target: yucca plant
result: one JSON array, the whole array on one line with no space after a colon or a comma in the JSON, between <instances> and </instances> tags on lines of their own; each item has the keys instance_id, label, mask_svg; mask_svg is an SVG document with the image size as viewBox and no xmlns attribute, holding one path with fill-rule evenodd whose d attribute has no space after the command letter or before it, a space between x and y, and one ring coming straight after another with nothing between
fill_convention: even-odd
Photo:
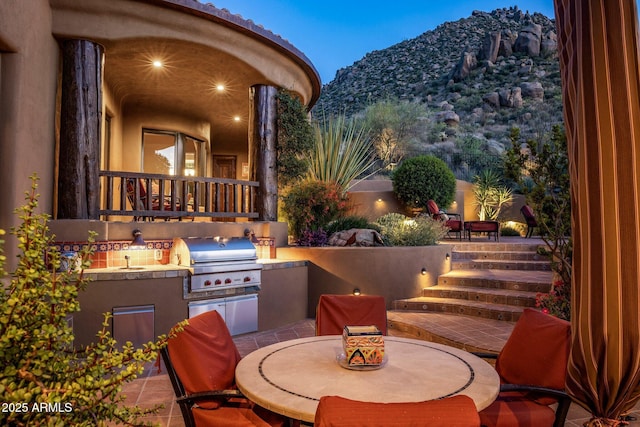
<instances>
[{"instance_id":1,"label":"yucca plant","mask_svg":"<svg viewBox=\"0 0 640 427\"><path fill-rule=\"evenodd\" d=\"M315 139L315 148L312 152L309 162L308 178L312 181L319 181L337 184L346 193L355 183L356 179L373 166L374 162L373 147L368 131L353 120L347 120L343 114L335 118L330 118L321 123L314 123Z\"/></svg>"},{"instance_id":2,"label":"yucca plant","mask_svg":"<svg viewBox=\"0 0 640 427\"><path fill-rule=\"evenodd\" d=\"M474 203L478 208L478 216L481 221L488 220L498 220L500 214L503 207L508 205L512 202L513 198L512 190L505 186L501 185L501 180L499 175L490 169L486 169L480 174L475 176L474 181L473 193L475 198Z\"/></svg>"}]
</instances>

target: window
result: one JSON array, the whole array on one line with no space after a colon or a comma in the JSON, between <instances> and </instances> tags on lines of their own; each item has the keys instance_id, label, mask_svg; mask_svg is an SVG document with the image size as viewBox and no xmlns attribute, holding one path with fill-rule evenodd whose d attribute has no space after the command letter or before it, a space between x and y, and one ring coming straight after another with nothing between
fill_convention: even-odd
<instances>
[{"instance_id":1,"label":"window","mask_svg":"<svg viewBox=\"0 0 640 427\"><path fill-rule=\"evenodd\" d=\"M143 129L142 156L142 171L148 173L185 176L204 176L206 168L205 142L182 133Z\"/></svg>"}]
</instances>

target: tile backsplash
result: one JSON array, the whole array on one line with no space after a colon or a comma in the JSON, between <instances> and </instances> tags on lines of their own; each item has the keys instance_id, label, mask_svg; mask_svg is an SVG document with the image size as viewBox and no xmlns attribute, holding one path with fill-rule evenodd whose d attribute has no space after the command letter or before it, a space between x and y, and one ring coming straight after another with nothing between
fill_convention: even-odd
<instances>
[{"instance_id":1,"label":"tile backsplash","mask_svg":"<svg viewBox=\"0 0 640 427\"><path fill-rule=\"evenodd\" d=\"M146 240L147 248L130 248L130 241L99 241L91 243L94 252L91 258L91 268L98 268L121 267L126 266L126 261L125 256L130 256L130 266L164 265L169 263L172 244L172 240ZM78 252L88 245L88 242L55 242L54 245L61 253L66 252Z\"/></svg>"}]
</instances>

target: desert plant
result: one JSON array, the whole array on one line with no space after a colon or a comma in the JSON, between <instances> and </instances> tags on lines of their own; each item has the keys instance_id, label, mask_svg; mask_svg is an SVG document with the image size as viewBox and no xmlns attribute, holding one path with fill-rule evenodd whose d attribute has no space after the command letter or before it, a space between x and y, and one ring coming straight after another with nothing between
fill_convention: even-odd
<instances>
[{"instance_id":1,"label":"desert plant","mask_svg":"<svg viewBox=\"0 0 640 427\"><path fill-rule=\"evenodd\" d=\"M328 235L331 236L333 233L351 229L375 229L376 231L380 231L378 225L370 223L368 219L362 216L350 215L352 216L348 216L342 217L330 222L325 229Z\"/></svg>"},{"instance_id":2,"label":"desert plant","mask_svg":"<svg viewBox=\"0 0 640 427\"><path fill-rule=\"evenodd\" d=\"M554 125L549 140L536 144L529 144L530 155L521 149L520 134L517 128L512 129L511 136L512 144L505 158L505 169L507 177L515 181L523 191L527 202L533 209L536 214L540 235L545 244L552 263L552 269L560 277L562 281L570 286L572 257L570 185L566 139L563 128L559 125ZM525 185L528 181L531 185Z\"/></svg>"},{"instance_id":3,"label":"desert plant","mask_svg":"<svg viewBox=\"0 0 640 427\"><path fill-rule=\"evenodd\" d=\"M150 342L141 349L134 349L131 343L126 343L120 350L108 331L108 315L106 314L102 329L97 332L97 343L78 349L73 348L73 331L66 321L69 315L79 310L78 295L89 283L83 273L60 271L60 255L52 244L54 237L49 235L47 214L35 214L37 206L37 181L33 176L31 191L27 193L27 203L17 211L22 222L13 232L17 238L19 254L16 270L6 277L4 269L4 256L0 256L0 272L6 283L0 297L0 401L7 406L0 414L0 424L15 426L83 426L103 425L107 421L130 425L143 425L137 418L157 411L159 407L147 409L125 406L121 392L123 384L132 380L143 371L143 365L156 359L159 348L165 345L169 337L161 335L155 343ZM87 267L90 250L88 245L80 254L83 268Z\"/></svg>"},{"instance_id":4,"label":"desert plant","mask_svg":"<svg viewBox=\"0 0 640 427\"><path fill-rule=\"evenodd\" d=\"M382 168L387 168L399 162L404 156L412 138L420 134L422 122L420 118L426 115L426 110L422 104L390 99L386 99L374 103L365 109L362 120L367 128L371 130L372 138L377 156L382 161Z\"/></svg>"},{"instance_id":5,"label":"desert plant","mask_svg":"<svg viewBox=\"0 0 640 427\"><path fill-rule=\"evenodd\" d=\"M538 293L536 296L536 307L540 308L543 312L548 313L565 320L570 320L571 304L571 286L560 280L558 280L553 283L551 291L547 293Z\"/></svg>"},{"instance_id":6,"label":"desert plant","mask_svg":"<svg viewBox=\"0 0 640 427\"><path fill-rule=\"evenodd\" d=\"M283 197L284 204L283 209L288 219L290 230L295 238L300 238L303 231L308 230L313 231L323 228L333 220L346 213L348 207L347 200L343 194L342 190L337 184L329 182L313 181L305 181L291 189L287 195Z\"/></svg>"},{"instance_id":7,"label":"desert plant","mask_svg":"<svg viewBox=\"0 0 640 427\"><path fill-rule=\"evenodd\" d=\"M447 166L445 162L433 156L419 156L405 160L393 173L392 178L394 191L399 200L410 208L426 208L427 202L432 198L439 206L448 207L454 200L456 188L456 179L453 173Z\"/></svg>"},{"instance_id":8,"label":"desert plant","mask_svg":"<svg viewBox=\"0 0 640 427\"><path fill-rule=\"evenodd\" d=\"M434 245L447 234L448 228L441 221L437 221L428 216L419 216L414 218L410 218L404 215L396 213L389 213L377 219L376 223L380 228L380 232L385 243L390 246L425 246Z\"/></svg>"},{"instance_id":9,"label":"desert plant","mask_svg":"<svg viewBox=\"0 0 640 427\"><path fill-rule=\"evenodd\" d=\"M305 175L307 170L306 158L310 155L314 145L314 134L313 129L307 117L307 113L304 106L298 98L291 95L288 91L280 90L277 95L278 109L277 126L278 130L277 141L277 157L278 183L279 187L285 187L296 181Z\"/></svg>"},{"instance_id":10,"label":"desert plant","mask_svg":"<svg viewBox=\"0 0 640 427\"><path fill-rule=\"evenodd\" d=\"M336 118L330 118L321 123L314 123L315 137L315 145L309 160L308 178L313 181L321 181L331 183L335 183L345 192L356 183L356 179L369 169L374 163L371 141L367 130L352 120L347 120L343 115Z\"/></svg>"},{"instance_id":11,"label":"desert plant","mask_svg":"<svg viewBox=\"0 0 640 427\"><path fill-rule=\"evenodd\" d=\"M500 215L502 208L511 203L513 199L512 190L501 184L501 180L497 173L489 169L485 169L481 174L475 176L473 189L474 199L474 203L478 208L478 216L481 221L488 220L499 220Z\"/></svg>"}]
</instances>

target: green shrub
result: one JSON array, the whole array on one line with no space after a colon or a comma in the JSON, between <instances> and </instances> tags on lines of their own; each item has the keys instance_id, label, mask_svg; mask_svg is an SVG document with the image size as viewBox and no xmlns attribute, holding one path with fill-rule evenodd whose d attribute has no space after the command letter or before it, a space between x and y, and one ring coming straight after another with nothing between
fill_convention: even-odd
<instances>
[{"instance_id":1,"label":"green shrub","mask_svg":"<svg viewBox=\"0 0 640 427\"><path fill-rule=\"evenodd\" d=\"M433 199L441 207L446 209L454 200L456 188L456 178L445 162L433 156L427 155L416 157L406 160L394 171L392 178L394 191L399 200L410 208L426 208L428 200Z\"/></svg>"},{"instance_id":2,"label":"green shrub","mask_svg":"<svg viewBox=\"0 0 640 427\"><path fill-rule=\"evenodd\" d=\"M305 158L312 153L314 145L314 131L307 117L307 112L304 106L298 98L292 95L288 91L280 89L277 96L278 108L277 124L278 128L277 143L277 157L278 183L279 187L285 187L297 181L306 174L308 166Z\"/></svg>"},{"instance_id":3,"label":"green shrub","mask_svg":"<svg viewBox=\"0 0 640 427\"><path fill-rule=\"evenodd\" d=\"M522 236L521 232L516 228L514 227L507 226L503 226L500 228L500 232L501 236Z\"/></svg>"},{"instance_id":4,"label":"green shrub","mask_svg":"<svg viewBox=\"0 0 640 427\"><path fill-rule=\"evenodd\" d=\"M324 228L333 220L345 214L348 208L347 200L343 195L342 189L336 184L326 182L314 181L306 181L292 188L287 195L283 197L284 204L283 209L287 217L291 232L295 238L300 238L305 230L315 231Z\"/></svg>"},{"instance_id":5,"label":"green shrub","mask_svg":"<svg viewBox=\"0 0 640 427\"><path fill-rule=\"evenodd\" d=\"M122 385L136 378L143 370L144 364L156 359L158 350L167 343L168 336L161 336L156 343L150 342L141 349L135 349L129 341L120 349L110 334L107 313L101 331L96 331L97 342L78 349L73 348L73 329L67 322L67 316L79 310L78 293L87 287L88 279L81 273L60 271L60 255L52 243L54 238L49 235L47 215L37 213L36 177L32 177L32 191L27 194L27 204L18 210L22 224L12 232L17 238L19 253L17 266L12 275L5 275L4 258L0 249L0 266L4 287L0 295L0 400L14 410L0 412L0 425L21 426L82 426L107 425L107 421L129 425L141 425L140 416L157 412L158 408L125 407ZM80 253L83 268L88 267L89 246Z\"/></svg>"},{"instance_id":6,"label":"green shrub","mask_svg":"<svg viewBox=\"0 0 640 427\"><path fill-rule=\"evenodd\" d=\"M434 245L447 234L448 229L442 222L434 220L430 217L426 216L422 216L411 218L401 214L395 213L389 213L378 219L376 223L380 228L385 244L392 246L425 246Z\"/></svg>"},{"instance_id":7,"label":"green shrub","mask_svg":"<svg viewBox=\"0 0 640 427\"><path fill-rule=\"evenodd\" d=\"M359 229L373 229L377 231L381 231L378 225L370 223L368 219L362 216L355 216L351 215L353 216L348 216L337 219L329 223L325 229L328 236L336 232L352 229L354 228Z\"/></svg>"}]
</instances>

